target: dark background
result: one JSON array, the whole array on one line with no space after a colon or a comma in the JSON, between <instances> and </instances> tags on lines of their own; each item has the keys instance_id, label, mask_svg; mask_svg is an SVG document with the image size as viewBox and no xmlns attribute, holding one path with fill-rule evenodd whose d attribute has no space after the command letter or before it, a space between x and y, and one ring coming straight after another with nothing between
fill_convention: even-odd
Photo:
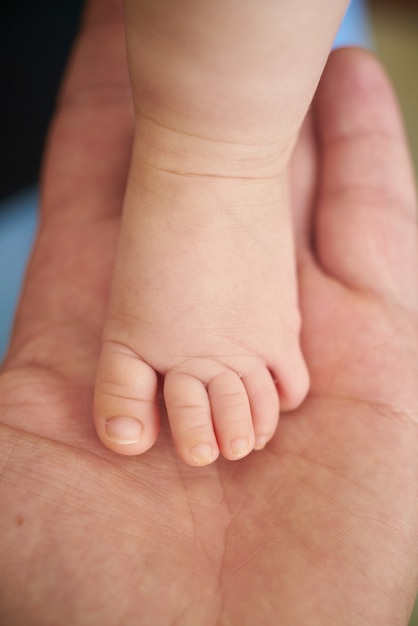
<instances>
[{"instance_id":1,"label":"dark background","mask_svg":"<svg viewBox=\"0 0 418 626\"><path fill-rule=\"evenodd\" d=\"M0 12L0 200L11 194L37 182L45 135L54 109L54 103L71 45L75 37L84 0L2 0Z\"/></svg>"}]
</instances>

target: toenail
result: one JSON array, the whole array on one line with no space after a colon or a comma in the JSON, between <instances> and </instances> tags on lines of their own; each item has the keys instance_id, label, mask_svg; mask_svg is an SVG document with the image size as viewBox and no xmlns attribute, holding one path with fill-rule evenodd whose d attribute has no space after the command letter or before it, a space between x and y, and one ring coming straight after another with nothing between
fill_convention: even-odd
<instances>
[{"instance_id":1,"label":"toenail","mask_svg":"<svg viewBox=\"0 0 418 626\"><path fill-rule=\"evenodd\" d=\"M256 438L256 439L254 447L255 450L260 450L264 449L269 439L269 438L264 436L260 436Z\"/></svg>"},{"instance_id":2,"label":"toenail","mask_svg":"<svg viewBox=\"0 0 418 626\"><path fill-rule=\"evenodd\" d=\"M133 418L120 416L122 417L116 417L109 419L106 423L106 435L108 440L121 445L125 445L139 443L141 440L143 428L142 423Z\"/></svg>"},{"instance_id":3,"label":"toenail","mask_svg":"<svg viewBox=\"0 0 418 626\"><path fill-rule=\"evenodd\" d=\"M250 452L249 442L247 438L237 438L239 439L232 440L230 444L230 448L234 456L237 458L244 456Z\"/></svg>"},{"instance_id":4,"label":"toenail","mask_svg":"<svg viewBox=\"0 0 418 626\"><path fill-rule=\"evenodd\" d=\"M212 462L217 458L218 454L216 450L213 445L209 444L200 444L195 446L190 450L190 454L196 464L200 465L204 465L208 464Z\"/></svg>"}]
</instances>

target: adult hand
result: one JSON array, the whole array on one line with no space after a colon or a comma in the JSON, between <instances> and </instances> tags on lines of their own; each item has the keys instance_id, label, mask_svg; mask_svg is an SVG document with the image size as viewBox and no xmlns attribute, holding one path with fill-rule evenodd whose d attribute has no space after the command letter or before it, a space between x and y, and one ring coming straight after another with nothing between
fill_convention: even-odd
<instances>
[{"instance_id":1,"label":"adult hand","mask_svg":"<svg viewBox=\"0 0 418 626\"><path fill-rule=\"evenodd\" d=\"M10 351L0 378L0 622L6 626L96 626L143 626L235 624L249 625L406 624L415 594L418 556L417 446L418 442L418 242L412 177L396 106L380 67L368 54L356 50L333 53L294 159L294 198L304 330L303 343L312 378L311 394L299 411L283 416L275 439L263 450L235 463L221 460L206 468L187 468L176 456L166 427L154 449L137 458L115 456L97 441L91 422L92 392L96 362L129 159L132 117L124 53L123 23L118 0L93 0L87 13L53 124L44 174L41 229L29 270Z\"/></svg>"}]
</instances>

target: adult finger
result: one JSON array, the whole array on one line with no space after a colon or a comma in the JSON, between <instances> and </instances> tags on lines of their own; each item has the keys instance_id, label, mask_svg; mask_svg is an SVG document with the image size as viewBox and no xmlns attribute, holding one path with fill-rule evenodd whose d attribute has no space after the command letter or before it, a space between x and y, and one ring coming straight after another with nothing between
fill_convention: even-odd
<instances>
[{"instance_id":1,"label":"adult finger","mask_svg":"<svg viewBox=\"0 0 418 626\"><path fill-rule=\"evenodd\" d=\"M125 52L123 15L121 0L91 0L87 6L80 33L75 43L51 128L44 168L41 201L41 226L29 267L24 291L17 314L9 357L36 361L46 353L49 360L60 358L67 341L75 355L77 340L83 352L83 359L79 358L77 363L90 362L86 351L97 351L88 343L99 333L103 319L117 233L129 163L133 128L133 117Z\"/></svg>"},{"instance_id":2,"label":"adult finger","mask_svg":"<svg viewBox=\"0 0 418 626\"><path fill-rule=\"evenodd\" d=\"M316 184L318 173L318 152L315 139L312 116L309 112L302 126L297 143L293 152L289 170L292 216L296 242L296 249L299 263L306 261L311 262L312 250L312 219L313 209L316 198Z\"/></svg>"},{"instance_id":3,"label":"adult finger","mask_svg":"<svg viewBox=\"0 0 418 626\"><path fill-rule=\"evenodd\" d=\"M123 10L121 0L92 0L87 5L80 32L75 43L58 101L56 114L52 124L44 166L42 204L43 216L71 220L71 223L104 217L120 212L129 163L133 126L133 117L125 49Z\"/></svg>"},{"instance_id":4,"label":"adult finger","mask_svg":"<svg viewBox=\"0 0 418 626\"><path fill-rule=\"evenodd\" d=\"M412 169L397 103L388 80L377 60L364 50L345 49L332 53L325 71L316 97L315 112L321 161L321 174L318 206L314 227L316 253L321 269L352 289L375 292L404 306L418 308L418 238L415 191Z\"/></svg>"}]
</instances>

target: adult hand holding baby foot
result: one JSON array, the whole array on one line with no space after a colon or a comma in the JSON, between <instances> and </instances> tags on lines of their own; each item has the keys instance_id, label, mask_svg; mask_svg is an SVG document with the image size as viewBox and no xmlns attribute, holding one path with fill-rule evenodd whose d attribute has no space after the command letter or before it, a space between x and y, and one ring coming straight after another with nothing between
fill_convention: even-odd
<instances>
[{"instance_id":1,"label":"adult hand holding baby foot","mask_svg":"<svg viewBox=\"0 0 418 626\"><path fill-rule=\"evenodd\" d=\"M29 270L10 350L0 378L0 621L6 625L153 626L229 623L247 625L407 624L416 589L418 552L417 442L418 315L417 311L418 251L414 188L406 146L393 96L377 62L363 51L333 52L292 163L292 210L296 220L300 301L304 321L302 343L311 376L311 391L300 409L282 417L279 429L265 449L234 464L221 459L206 468L187 468L174 451L165 424L157 442L148 453L134 458L114 454L99 443L90 424L94 378L129 159L133 123L124 55L123 25L116 2L91 2L51 135L44 180L42 225Z\"/></svg>"}]
</instances>

